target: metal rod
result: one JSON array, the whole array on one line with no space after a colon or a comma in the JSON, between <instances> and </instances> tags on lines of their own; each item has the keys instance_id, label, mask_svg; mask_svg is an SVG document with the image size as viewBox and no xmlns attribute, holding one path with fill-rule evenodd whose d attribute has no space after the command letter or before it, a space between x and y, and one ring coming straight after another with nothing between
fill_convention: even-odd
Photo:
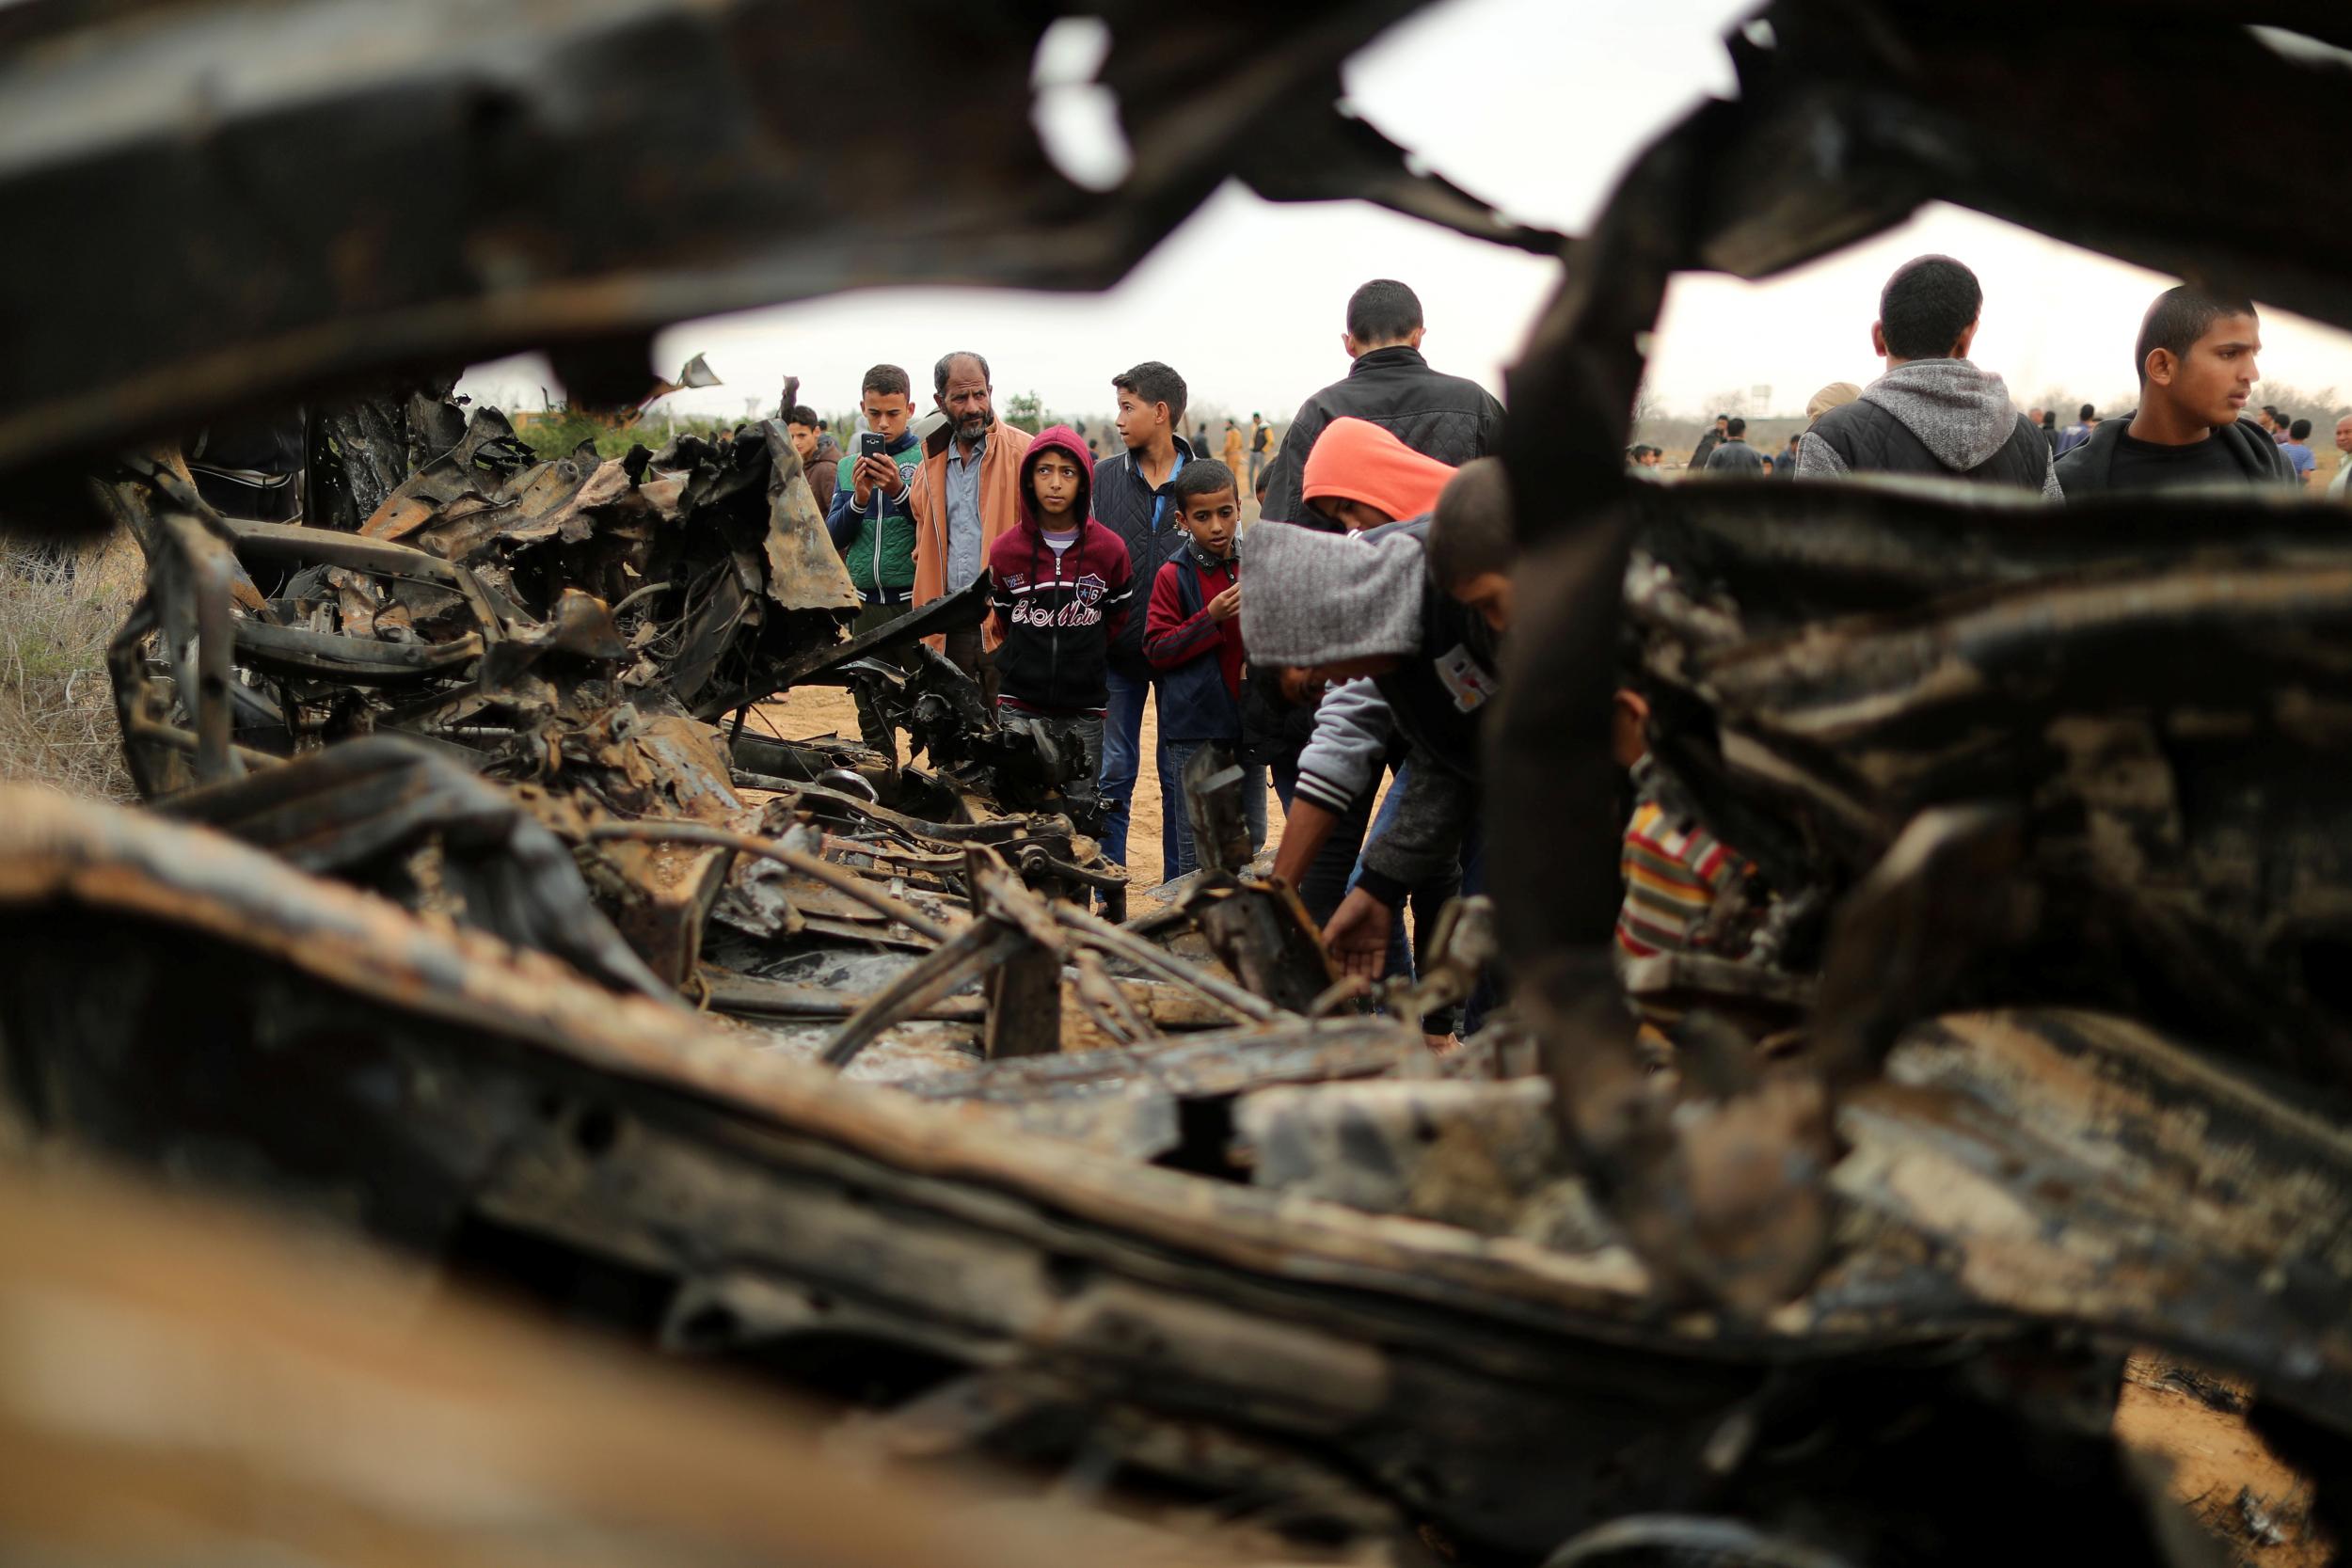
<instances>
[{"instance_id":1,"label":"metal rod","mask_svg":"<svg viewBox=\"0 0 2352 1568\"><path fill-rule=\"evenodd\" d=\"M583 836L587 841L643 840L701 844L770 859L810 877L928 938L943 943L953 939L953 929L909 905L871 888L853 873L771 839L694 822L606 822L589 826Z\"/></svg>"},{"instance_id":2,"label":"metal rod","mask_svg":"<svg viewBox=\"0 0 2352 1568\"><path fill-rule=\"evenodd\" d=\"M1055 919L1089 943L1155 973L1173 983L1190 988L1249 1022L1269 1022L1283 1015L1271 1004L1230 983L1194 971L1191 967L1155 948L1148 942L1070 903L1058 902L1052 907Z\"/></svg>"},{"instance_id":3,"label":"metal rod","mask_svg":"<svg viewBox=\"0 0 2352 1568\"><path fill-rule=\"evenodd\" d=\"M1030 941L1023 931L993 921L975 919L953 938L901 974L848 1020L826 1049L822 1061L837 1069L846 1068L873 1037L900 1020L941 1000L954 990L1020 952Z\"/></svg>"}]
</instances>

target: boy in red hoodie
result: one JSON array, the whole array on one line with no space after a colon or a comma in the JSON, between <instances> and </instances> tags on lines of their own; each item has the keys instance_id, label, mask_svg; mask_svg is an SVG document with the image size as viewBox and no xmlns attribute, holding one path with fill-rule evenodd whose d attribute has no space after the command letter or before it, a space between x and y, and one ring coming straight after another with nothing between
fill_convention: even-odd
<instances>
[{"instance_id":1,"label":"boy in red hoodie","mask_svg":"<svg viewBox=\"0 0 2352 1568\"><path fill-rule=\"evenodd\" d=\"M1000 721L1050 739L1069 772L1063 792L1089 832L1102 757L1108 647L1127 620L1134 594L1128 552L1119 536L1091 518L1091 462L1083 439L1066 426L1056 426L1036 436L1024 456L1019 474L1019 525L1000 535L989 550Z\"/></svg>"},{"instance_id":2,"label":"boy in red hoodie","mask_svg":"<svg viewBox=\"0 0 2352 1568\"><path fill-rule=\"evenodd\" d=\"M1158 677L1161 740L1168 750L1170 768L1179 774L1193 753L1213 741L1239 749L1244 732L1240 698L1246 657L1241 635L1239 567L1233 547L1240 518L1238 483L1227 464L1197 457L1181 469L1170 485L1170 500L1187 541L1178 555L1162 565L1152 586L1142 652ZM1261 768L1251 767L1244 807L1255 853L1265 838L1265 784ZM1199 868L1188 816L1172 801L1177 857L1165 870L1169 880Z\"/></svg>"}]
</instances>

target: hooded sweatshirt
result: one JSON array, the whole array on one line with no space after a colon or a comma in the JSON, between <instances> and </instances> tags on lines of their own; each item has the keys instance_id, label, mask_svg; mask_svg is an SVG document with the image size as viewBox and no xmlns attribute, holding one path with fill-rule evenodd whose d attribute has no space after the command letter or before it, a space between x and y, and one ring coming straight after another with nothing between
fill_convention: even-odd
<instances>
[{"instance_id":1,"label":"hooded sweatshirt","mask_svg":"<svg viewBox=\"0 0 2352 1568\"><path fill-rule=\"evenodd\" d=\"M1392 909L1407 890L1440 875L1458 856L1477 799L1478 727L1496 687L1494 652L1483 621L1437 590L1425 567L1426 521L1413 521L1348 535L1329 535L1294 527L1257 528L1248 538L1248 590L1242 596L1245 642L1252 659L1297 666L1380 657L1399 660L1395 668L1372 678L1395 730L1411 747L1408 780L1391 824L1364 847L1360 886Z\"/></svg>"},{"instance_id":2,"label":"hooded sweatshirt","mask_svg":"<svg viewBox=\"0 0 2352 1568\"><path fill-rule=\"evenodd\" d=\"M2046 499L2062 499L2050 450L2039 428L2012 405L2002 378L1960 358L1917 359L1895 367L1867 387L1857 401L1828 411L1801 437L1796 477L1809 479L1871 471L1953 477L2038 490Z\"/></svg>"},{"instance_id":3,"label":"hooded sweatshirt","mask_svg":"<svg viewBox=\"0 0 2352 1568\"><path fill-rule=\"evenodd\" d=\"M1434 511L1438 494L1456 471L1454 467L1417 451L1386 429L1363 419L1337 418L1326 427L1306 460L1301 488L1303 499L1311 502L1326 499L1352 500L1374 506L1394 520L1412 520Z\"/></svg>"},{"instance_id":4,"label":"hooded sweatshirt","mask_svg":"<svg viewBox=\"0 0 2352 1568\"><path fill-rule=\"evenodd\" d=\"M1015 706L1055 715L1102 712L1107 703L1107 652L1129 617L1134 590L1125 543L1091 516L1092 465L1082 436L1065 425L1044 431L1030 443L1018 468L1017 525L998 536L987 554L995 632L1000 641L993 658L1003 700ZM1077 466L1080 474L1079 490L1067 517L1075 521L1076 540L1057 553L1046 537L1043 516L1036 504L1033 479L1035 466L1047 452L1059 452Z\"/></svg>"}]
</instances>

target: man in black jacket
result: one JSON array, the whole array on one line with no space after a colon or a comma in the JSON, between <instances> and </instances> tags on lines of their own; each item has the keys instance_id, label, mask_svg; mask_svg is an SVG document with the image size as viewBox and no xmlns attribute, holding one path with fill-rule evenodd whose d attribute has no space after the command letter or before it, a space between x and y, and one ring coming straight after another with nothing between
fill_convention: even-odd
<instances>
[{"instance_id":1,"label":"man in black jacket","mask_svg":"<svg viewBox=\"0 0 2352 1568\"><path fill-rule=\"evenodd\" d=\"M1826 412L1800 440L1797 477L1811 479L1870 471L1957 478L2036 490L2049 499L2060 499L2050 447L2038 426L2013 406L2001 377L1979 369L1967 358L1981 315L1982 291L1972 270L1947 256L1917 257L1898 269L1883 288L1870 341L1888 367L1854 402Z\"/></svg>"},{"instance_id":2,"label":"man in black jacket","mask_svg":"<svg viewBox=\"0 0 2352 1568\"><path fill-rule=\"evenodd\" d=\"M2183 285L2159 295L2145 316L2136 347L2141 395L2140 407L2129 417L2106 420L2057 464L2058 476L2069 499L2107 491L2201 484L2296 485L2298 481L2288 460L2262 426L2242 417L2258 376L2259 318L2250 300L2223 298Z\"/></svg>"},{"instance_id":3,"label":"man in black jacket","mask_svg":"<svg viewBox=\"0 0 2352 1568\"><path fill-rule=\"evenodd\" d=\"M1716 446L1708 460L1706 471L1720 476L1744 478L1761 477L1766 470L1766 458L1745 440L1746 424L1743 419L1734 418L1725 422L1724 440Z\"/></svg>"},{"instance_id":4,"label":"man in black jacket","mask_svg":"<svg viewBox=\"0 0 2352 1568\"><path fill-rule=\"evenodd\" d=\"M1422 304L1410 287L1391 279L1377 279L1360 286L1349 298L1343 344L1352 362L1347 377L1312 394L1294 416L1273 465L1261 517L1271 521L1301 521L1304 465L1321 431L1334 419L1355 416L1386 428L1415 451L1454 467L1499 451L1503 415L1502 404L1475 382L1434 371L1419 351L1425 330Z\"/></svg>"},{"instance_id":5,"label":"man in black jacket","mask_svg":"<svg viewBox=\"0 0 2352 1568\"><path fill-rule=\"evenodd\" d=\"M1705 471L1709 465L1712 454L1722 443L1727 439L1731 415L1720 412L1715 418L1712 428L1703 434L1686 467L1692 471Z\"/></svg>"}]
</instances>

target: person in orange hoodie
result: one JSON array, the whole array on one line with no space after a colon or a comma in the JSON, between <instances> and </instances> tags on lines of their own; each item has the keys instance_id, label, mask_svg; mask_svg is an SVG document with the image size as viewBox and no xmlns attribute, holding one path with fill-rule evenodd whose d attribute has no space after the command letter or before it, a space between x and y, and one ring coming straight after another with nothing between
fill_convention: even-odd
<instances>
[{"instance_id":1,"label":"person in orange hoodie","mask_svg":"<svg viewBox=\"0 0 2352 1568\"><path fill-rule=\"evenodd\" d=\"M1307 524L1353 532L1390 522L1421 517L1434 510L1437 495L1456 471L1454 467L1414 450L1384 427L1367 420L1350 417L1334 420L1326 427L1307 459L1301 487Z\"/></svg>"},{"instance_id":2,"label":"person in orange hoodie","mask_svg":"<svg viewBox=\"0 0 2352 1568\"><path fill-rule=\"evenodd\" d=\"M1386 703L1370 679L1344 681L1323 693L1310 690L1296 671L1281 673L1283 696L1295 702L1316 701L1311 736L1294 756L1272 758L1276 788L1287 815L1274 870L1295 887L1319 925L1331 919L1353 880L1384 768L1403 760ZM1455 468L1409 448L1383 426L1352 417L1333 420L1322 432L1304 466L1298 525L1351 533L1429 515ZM1441 879L1412 890L1416 929L1434 931L1438 913L1456 884ZM1391 929L1390 973L1411 973L1400 922ZM1438 1016L1429 1022L1433 1037L1452 1033L1449 1021Z\"/></svg>"},{"instance_id":3,"label":"person in orange hoodie","mask_svg":"<svg viewBox=\"0 0 2352 1568\"><path fill-rule=\"evenodd\" d=\"M959 350L943 356L934 367L935 404L948 420L924 441L922 459L910 477L908 488L915 531L913 603L918 607L962 589L983 575L994 542L1020 523L1022 463L1032 440L1026 432L998 423L993 414L991 372L984 356ZM992 622L929 640L981 686L986 700L993 705L998 689L991 656L999 639Z\"/></svg>"}]
</instances>

